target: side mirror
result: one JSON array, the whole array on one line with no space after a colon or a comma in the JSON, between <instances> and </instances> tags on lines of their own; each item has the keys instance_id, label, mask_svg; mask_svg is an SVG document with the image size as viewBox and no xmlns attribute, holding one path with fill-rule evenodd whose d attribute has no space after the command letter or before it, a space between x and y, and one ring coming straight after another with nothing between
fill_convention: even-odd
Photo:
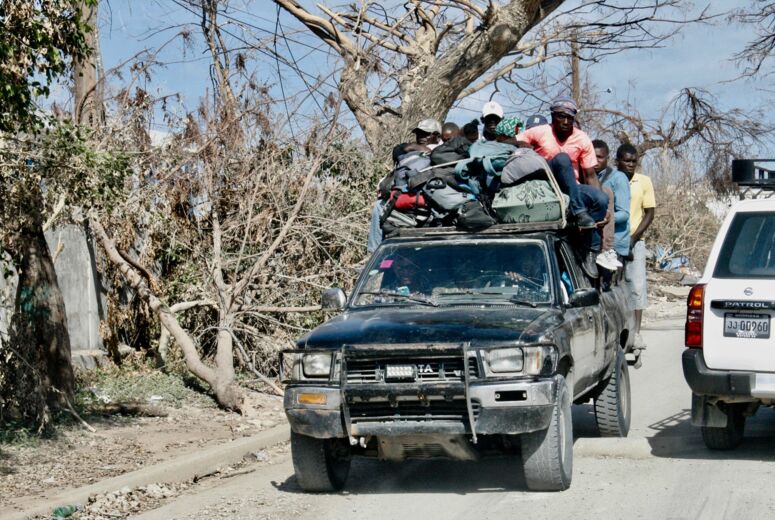
<instances>
[{"instance_id":1,"label":"side mirror","mask_svg":"<svg viewBox=\"0 0 775 520\"><path fill-rule=\"evenodd\" d=\"M344 309L346 302L346 297L344 292L339 288L329 288L322 291L321 300L321 307L325 310L340 310Z\"/></svg>"},{"instance_id":2,"label":"side mirror","mask_svg":"<svg viewBox=\"0 0 775 520\"><path fill-rule=\"evenodd\" d=\"M600 300L600 296L597 290L593 289L577 289L569 298L569 307L585 307L599 304Z\"/></svg>"}]
</instances>

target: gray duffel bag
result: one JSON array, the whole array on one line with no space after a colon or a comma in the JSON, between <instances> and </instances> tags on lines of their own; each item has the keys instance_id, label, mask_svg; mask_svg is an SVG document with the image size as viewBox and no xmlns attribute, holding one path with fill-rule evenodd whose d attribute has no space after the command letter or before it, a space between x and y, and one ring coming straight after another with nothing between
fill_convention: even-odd
<instances>
[{"instance_id":1,"label":"gray duffel bag","mask_svg":"<svg viewBox=\"0 0 775 520\"><path fill-rule=\"evenodd\" d=\"M440 188L433 188L427 185L423 190L426 196L437 206L443 210L450 212L458 209L470 199L467 193L459 191L449 186L445 186ZM434 185L431 181L430 186Z\"/></svg>"},{"instance_id":2,"label":"gray duffel bag","mask_svg":"<svg viewBox=\"0 0 775 520\"><path fill-rule=\"evenodd\" d=\"M519 148L508 159L504 166L500 176L500 181L502 186L510 186L516 184L529 177L539 172L551 175L551 171L546 160L533 150L528 148Z\"/></svg>"}]
</instances>

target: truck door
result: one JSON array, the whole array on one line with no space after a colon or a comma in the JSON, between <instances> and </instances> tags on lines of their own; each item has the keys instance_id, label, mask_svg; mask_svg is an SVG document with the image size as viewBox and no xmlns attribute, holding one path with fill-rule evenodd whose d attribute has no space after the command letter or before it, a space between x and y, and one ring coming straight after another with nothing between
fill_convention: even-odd
<instances>
[{"instance_id":1,"label":"truck door","mask_svg":"<svg viewBox=\"0 0 775 520\"><path fill-rule=\"evenodd\" d=\"M565 307L565 317L571 327L571 347L575 362L574 375L577 389L581 390L585 389L594 382L602 362L603 351L602 346L602 327L599 304L595 306L581 307ZM558 247L558 263L561 275L570 280L571 289L568 293L581 289L590 289L591 285L576 263L568 245L561 242Z\"/></svg>"}]
</instances>

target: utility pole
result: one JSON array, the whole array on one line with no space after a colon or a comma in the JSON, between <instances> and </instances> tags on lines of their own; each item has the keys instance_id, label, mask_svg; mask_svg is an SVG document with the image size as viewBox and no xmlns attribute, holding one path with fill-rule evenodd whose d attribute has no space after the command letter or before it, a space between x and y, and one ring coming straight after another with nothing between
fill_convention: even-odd
<instances>
[{"instance_id":1,"label":"utility pole","mask_svg":"<svg viewBox=\"0 0 775 520\"><path fill-rule=\"evenodd\" d=\"M583 126L585 122L583 108L585 104L582 91L581 82L580 55L578 37L578 33L575 29L571 36L570 46L571 50L570 62L571 68L571 95L578 107L579 111L577 118L577 122Z\"/></svg>"},{"instance_id":2,"label":"utility pole","mask_svg":"<svg viewBox=\"0 0 775 520\"><path fill-rule=\"evenodd\" d=\"M581 91L580 64L578 34L575 30L572 35L570 44L571 48L571 96L581 108L582 104Z\"/></svg>"},{"instance_id":3,"label":"utility pole","mask_svg":"<svg viewBox=\"0 0 775 520\"><path fill-rule=\"evenodd\" d=\"M74 102L73 115L75 123L87 126L94 127L102 123L104 119L104 110L100 87L98 83L98 66L100 62L100 52L97 26L98 2L93 5L84 5L85 21L90 30L85 34L87 46L92 50L88 57L74 61Z\"/></svg>"}]
</instances>

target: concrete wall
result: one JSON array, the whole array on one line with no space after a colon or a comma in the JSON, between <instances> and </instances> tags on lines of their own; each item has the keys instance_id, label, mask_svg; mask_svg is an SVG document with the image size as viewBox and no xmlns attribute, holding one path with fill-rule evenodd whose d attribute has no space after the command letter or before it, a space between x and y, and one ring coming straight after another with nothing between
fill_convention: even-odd
<instances>
[{"instance_id":1,"label":"concrete wall","mask_svg":"<svg viewBox=\"0 0 775 520\"><path fill-rule=\"evenodd\" d=\"M72 352L92 351L104 349L99 332L99 322L106 317L106 304L104 294L99 281L94 244L89 238L81 226L68 225L46 233L46 238L52 255L54 255L60 243L64 246L56 259L55 266L59 285L64 297ZM7 332L13 310L16 282L16 277L0 280L0 332Z\"/></svg>"}]
</instances>

